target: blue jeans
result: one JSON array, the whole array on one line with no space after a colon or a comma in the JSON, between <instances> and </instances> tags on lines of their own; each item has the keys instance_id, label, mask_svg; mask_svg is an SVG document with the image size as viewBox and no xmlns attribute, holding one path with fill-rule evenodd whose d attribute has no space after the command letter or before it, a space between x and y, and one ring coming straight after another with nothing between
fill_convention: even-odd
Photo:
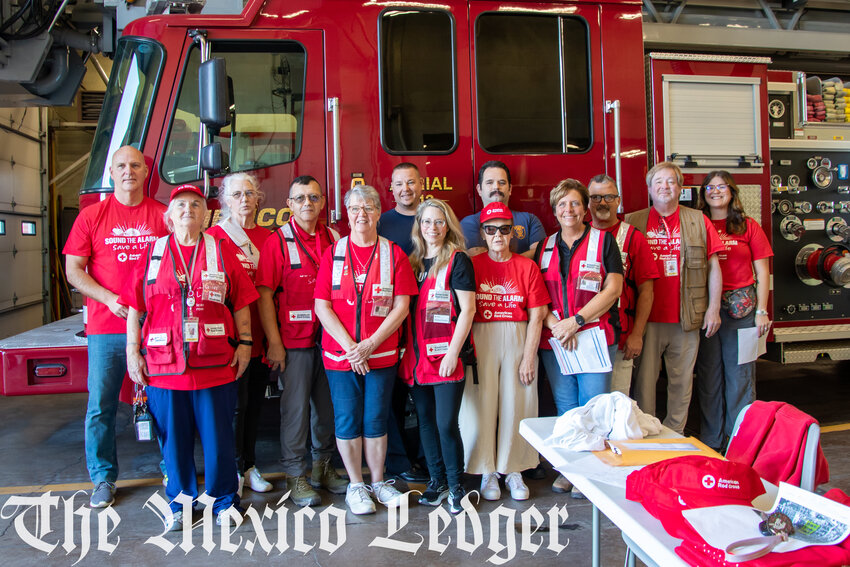
<instances>
[{"instance_id":1,"label":"blue jeans","mask_svg":"<svg viewBox=\"0 0 850 567\"><path fill-rule=\"evenodd\" d=\"M115 425L120 392L126 369L126 334L97 334L88 336L88 403L85 421L85 441L86 463L91 480L95 486L104 481L115 483L118 476Z\"/></svg>"},{"instance_id":2,"label":"blue jeans","mask_svg":"<svg viewBox=\"0 0 850 567\"><path fill-rule=\"evenodd\" d=\"M230 382L215 387L184 391L151 387L147 388L150 411L162 440L163 454L168 474L168 481L165 491L173 511L182 510L181 506L172 501L182 492L196 499L199 494L194 456L195 432L197 428L203 446L204 462L205 492L214 498L213 511L217 513L239 503L237 474L232 423L238 395L238 386L236 382Z\"/></svg>"},{"instance_id":3,"label":"blue jeans","mask_svg":"<svg viewBox=\"0 0 850 567\"><path fill-rule=\"evenodd\" d=\"M705 338L704 331L700 331L700 345L695 369L696 375L695 385L702 416L700 431L700 439L711 448L720 449L731 435L737 416L745 406L755 401L756 362L738 365L738 329L755 327L755 312L741 319L732 319L725 310L720 309L721 325L717 333L709 338Z\"/></svg>"},{"instance_id":4,"label":"blue jeans","mask_svg":"<svg viewBox=\"0 0 850 567\"><path fill-rule=\"evenodd\" d=\"M596 395L610 392L612 372L598 373L582 373L570 375L563 375L560 371L556 356L552 350L540 349L539 354L551 386L558 415L561 415L570 410L583 405ZM608 346L610 360L613 362L617 349L617 344Z\"/></svg>"},{"instance_id":5,"label":"blue jeans","mask_svg":"<svg viewBox=\"0 0 850 567\"><path fill-rule=\"evenodd\" d=\"M370 370L365 376L351 371L342 371L326 370L334 411L335 435L337 439L348 440L364 437L371 438L379 438L387 434L387 419L397 368L393 367Z\"/></svg>"}]
</instances>

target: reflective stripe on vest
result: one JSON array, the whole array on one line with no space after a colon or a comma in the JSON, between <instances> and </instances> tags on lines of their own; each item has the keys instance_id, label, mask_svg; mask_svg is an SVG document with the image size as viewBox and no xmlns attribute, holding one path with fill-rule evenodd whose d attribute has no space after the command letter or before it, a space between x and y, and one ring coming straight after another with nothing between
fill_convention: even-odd
<instances>
[{"instance_id":1,"label":"reflective stripe on vest","mask_svg":"<svg viewBox=\"0 0 850 567\"><path fill-rule=\"evenodd\" d=\"M293 270L301 268L301 261L294 233L289 223L282 225L281 229L287 248L290 264L290 266Z\"/></svg>"},{"instance_id":2,"label":"reflective stripe on vest","mask_svg":"<svg viewBox=\"0 0 850 567\"><path fill-rule=\"evenodd\" d=\"M625 268L628 255L625 246L628 232L631 225L621 221L616 237L616 241L621 255L621 260L624 270L624 278L626 274L626 268ZM622 293L618 299L617 304L618 309L621 307L623 294Z\"/></svg>"},{"instance_id":3,"label":"reflective stripe on vest","mask_svg":"<svg viewBox=\"0 0 850 567\"><path fill-rule=\"evenodd\" d=\"M162 260L163 259L170 235L158 238L155 242L148 268L146 276L146 282L149 286L155 283L158 275ZM207 271L218 272L218 258L215 249L215 238L205 233L201 233L204 243Z\"/></svg>"},{"instance_id":4,"label":"reflective stripe on vest","mask_svg":"<svg viewBox=\"0 0 850 567\"><path fill-rule=\"evenodd\" d=\"M392 282L392 264L391 259L392 253L391 242L382 236L378 236L378 241L380 260L380 279L379 283L382 288L390 286ZM345 256L349 237L347 236L337 241L334 248L332 272L332 289L336 290L340 289L345 260ZM353 276L353 267L352 269L352 278Z\"/></svg>"},{"instance_id":5,"label":"reflective stripe on vest","mask_svg":"<svg viewBox=\"0 0 850 567\"><path fill-rule=\"evenodd\" d=\"M602 231L591 226L588 237L587 250L585 257L585 262L592 263L596 263ZM546 273L550 267L554 249L557 239L557 232L547 238L542 256L540 265L542 273ZM559 320L563 315L556 312L556 316ZM596 318L591 321L587 321L587 323L595 322L600 319Z\"/></svg>"}]
</instances>

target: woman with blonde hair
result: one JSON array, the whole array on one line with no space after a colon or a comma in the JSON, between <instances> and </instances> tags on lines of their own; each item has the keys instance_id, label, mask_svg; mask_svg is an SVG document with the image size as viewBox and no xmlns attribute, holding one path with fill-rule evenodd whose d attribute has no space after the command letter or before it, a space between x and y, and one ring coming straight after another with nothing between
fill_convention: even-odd
<instances>
[{"instance_id":1,"label":"woman with blonde hair","mask_svg":"<svg viewBox=\"0 0 850 567\"><path fill-rule=\"evenodd\" d=\"M465 370L464 360L472 354L470 332L475 311L475 278L471 261L464 251L464 238L456 217L446 202L438 199L428 199L419 204L412 229L413 250L410 261L419 286L419 295L411 301L410 329L406 351L399 374L410 386L419 421L419 432L431 479L419 502L424 505L437 506L448 496L449 511L456 514L462 510L461 501L465 493L461 480L464 464L464 455L458 420L464 388Z\"/></svg>"}]
</instances>

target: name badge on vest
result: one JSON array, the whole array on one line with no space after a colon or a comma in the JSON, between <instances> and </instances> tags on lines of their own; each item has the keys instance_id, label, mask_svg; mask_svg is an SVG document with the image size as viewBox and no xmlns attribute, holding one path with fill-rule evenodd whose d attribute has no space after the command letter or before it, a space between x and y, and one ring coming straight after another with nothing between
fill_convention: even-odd
<instances>
[{"instance_id":1,"label":"name badge on vest","mask_svg":"<svg viewBox=\"0 0 850 567\"><path fill-rule=\"evenodd\" d=\"M199 322L198 318L187 318L183 324L183 336L184 342L198 342L199 338Z\"/></svg>"},{"instance_id":2,"label":"name badge on vest","mask_svg":"<svg viewBox=\"0 0 850 567\"><path fill-rule=\"evenodd\" d=\"M678 262L676 258L664 260L665 276L669 277L673 277L678 276Z\"/></svg>"},{"instance_id":3,"label":"name badge on vest","mask_svg":"<svg viewBox=\"0 0 850 567\"><path fill-rule=\"evenodd\" d=\"M601 266L600 262L580 261L577 283L577 289L581 291L585 291L597 293L601 290L602 283Z\"/></svg>"},{"instance_id":4,"label":"name badge on vest","mask_svg":"<svg viewBox=\"0 0 850 567\"><path fill-rule=\"evenodd\" d=\"M224 303L224 299L226 290L226 285L225 274L222 272L202 271L202 300L220 303Z\"/></svg>"},{"instance_id":5,"label":"name badge on vest","mask_svg":"<svg viewBox=\"0 0 850 567\"><path fill-rule=\"evenodd\" d=\"M224 323L217 323L215 324L204 324L204 331L206 336L214 337L225 336L226 332Z\"/></svg>"},{"instance_id":6,"label":"name badge on vest","mask_svg":"<svg viewBox=\"0 0 850 567\"><path fill-rule=\"evenodd\" d=\"M451 322L451 292L447 290L430 289L428 295L428 299L426 305L426 322L446 324Z\"/></svg>"},{"instance_id":7,"label":"name badge on vest","mask_svg":"<svg viewBox=\"0 0 850 567\"><path fill-rule=\"evenodd\" d=\"M379 284L373 284L372 289L372 304L371 316L378 317L386 317L389 313L392 307L393 301L393 285L383 286Z\"/></svg>"},{"instance_id":8,"label":"name badge on vest","mask_svg":"<svg viewBox=\"0 0 850 567\"><path fill-rule=\"evenodd\" d=\"M313 321L313 314L312 310L294 310L289 312L289 322L309 322Z\"/></svg>"},{"instance_id":9,"label":"name badge on vest","mask_svg":"<svg viewBox=\"0 0 850 567\"><path fill-rule=\"evenodd\" d=\"M168 345L168 333L152 333L148 335L147 346L151 347L164 346Z\"/></svg>"},{"instance_id":10,"label":"name badge on vest","mask_svg":"<svg viewBox=\"0 0 850 567\"><path fill-rule=\"evenodd\" d=\"M442 342L436 343L426 344L426 354L429 356L435 356L444 355L448 353L449 346L449 342Z\"/></svg>"}]
</instances>

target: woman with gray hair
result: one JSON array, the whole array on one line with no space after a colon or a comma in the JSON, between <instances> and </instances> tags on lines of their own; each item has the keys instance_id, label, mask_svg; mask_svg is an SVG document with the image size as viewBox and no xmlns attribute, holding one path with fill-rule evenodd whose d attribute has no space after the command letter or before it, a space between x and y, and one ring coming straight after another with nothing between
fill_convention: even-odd
<instances>
[{"instance_id":1,"label":"woman with gray hair","mask_svg":"<svg viewBox=\"0 0 850 567\"><path fill-rule=\"evenodd\" d=\"M399 328L408 315L410 296L418 294L418 286L407 258L400 247L377 234L377 224L381 209L379 194L372 186L355 186L345 194L345 201L351 234L339 240L325 252L317 277L315 292L315 313L322 325L322 353L334 408L337 445L350 479L345 502L354 514L375 513L375 505L368 493L373 492L379 502L389 507L398 506L403 495L383 479L387 442L387 416L399 357L400 337ZM364 453L369 468L371 485L364 484L361 465Z\"/></svg>"},{"instance_id":2,"label":"woman with gray hair","mask_svg":"<svg viewBox=\"0 0 850 567\"><path fill-rule=\"evenodd\" d=\"M266 492L272 489L272 485L262 477L255 465L255 449L260 420L260 414L269 378L269 367L262 362L264 334L258 311L258 302L250 305L253 342L251 360L243 378L239 382L238 400L234 420L235 443L240 495L244 482L255 492ZM256 284L256 274L261 248L271 233L268 229L256 225L256 221L259 205L264 201L264 194L259 188L259 180L247 173L242 172L228 175L222 180L219 198L221 209L218 224L205 232L216 238L232 241L238 249L237 256L251 279Z\"/></svg>"}]
</instances>

